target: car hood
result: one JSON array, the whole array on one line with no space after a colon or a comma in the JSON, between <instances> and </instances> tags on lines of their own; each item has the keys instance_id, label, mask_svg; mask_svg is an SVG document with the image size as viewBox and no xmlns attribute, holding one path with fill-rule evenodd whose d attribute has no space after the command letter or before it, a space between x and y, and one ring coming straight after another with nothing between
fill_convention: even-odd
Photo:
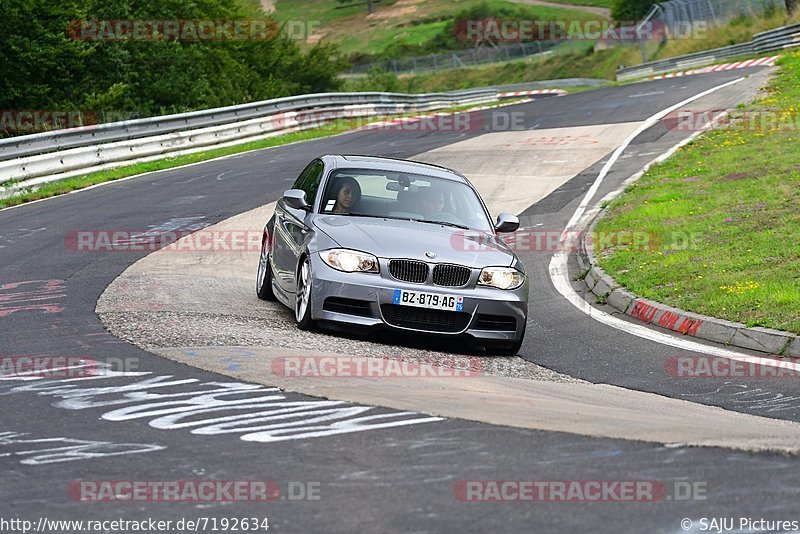
<instances>
[{"instance_id":1,"label":"car hood","mask_svg":"<svg viewBox=\"0 0 800 534\"><path fill-rule=\"evenodd\" d=\"M314 225L342 247L370 253L383 258L406 258L439 263L452 263L478 268L488 266L511 266L514 262L515 256L512 250L494 234L419 222L391 219L335 216L324 216L315 219ZM435 258L430 258L426 253L436 253Z\"/></svg>"}]
</instances>

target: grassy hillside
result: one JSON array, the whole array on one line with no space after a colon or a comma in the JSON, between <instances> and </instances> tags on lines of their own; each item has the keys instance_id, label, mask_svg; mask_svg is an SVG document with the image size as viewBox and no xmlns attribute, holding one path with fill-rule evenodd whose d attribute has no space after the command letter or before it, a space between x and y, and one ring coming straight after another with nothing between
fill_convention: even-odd
<instances>
[{"instance_id":1,"label":"grassy hillside","mask_svg":"<svg viewBox=\"0 0 800 534\"><path fill-rule=\"evenodd\" d=\"M610 9L612 6L613 0L546 0L550 2L568 5L585 6L589 6L606 8Z\"/></svg>"},{"instance_id":2,"label":"grassy hillside","mask_svg":"<svg viewBox=\"0 0 800 534\"><path fill-rule=\"evenodd\" d=\"M349 90L381 90L411 92L433 92L493 85L500 83L517 83L529 81L577 77L596 78L614 80L617 69L620 65L633 66L641 63L641 54L638 46L627 46L592 52L590 42L579 46L576 42L575 53L557 53L544 59L517 61L414 75L403 75L398 78L390 74L374 72L367 77L348 81L347 86ZM778 13L764 17L735 19L726 25L708 30L701 39L673 40L658 49L650 59L661 59L747 41L757 32L800 21L800 14L790 18L784 14Z\"/></svg>"},{"instance_id":3,"label":"grassy hillside","mask_svg":"<svg viewBox=\"0 0 800 534\"><path fill-rule=\"evenodd\" d=\"M502 0L384 0L377 5L373 14L368 16L364 6L335 9L339 4L334 0L278 0L274 16L280 21L293 20L317 21L321 24L319 30L306 45L319 41L337 43L344 54L363 54L376 55L384 52L392 45L419 45L429 40L444 29L449 21L461 11L485 4L495 12L512 10L522 18L540 20L585 20L597 17L574 9L524 5Z\"/></svg>"}]
</instances>

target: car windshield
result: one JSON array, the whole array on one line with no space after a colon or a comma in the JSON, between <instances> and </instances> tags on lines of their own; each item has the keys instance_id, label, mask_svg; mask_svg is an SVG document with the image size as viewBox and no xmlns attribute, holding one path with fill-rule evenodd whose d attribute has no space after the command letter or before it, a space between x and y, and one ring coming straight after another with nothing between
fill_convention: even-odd
<instances>
[{"instance_id":1,"label":"car windshield","mask_svg":"<svg viewBox=\"0 0 800 534\"><path fill-rule=\"evenodd\" d=\"M482 204L474 190L464 183L425 175L371 170L341 169L334 172L328 181L321 207L321 213L408 220L474 230L489 231L493 228Z\"/></svg>"}]
</instances>

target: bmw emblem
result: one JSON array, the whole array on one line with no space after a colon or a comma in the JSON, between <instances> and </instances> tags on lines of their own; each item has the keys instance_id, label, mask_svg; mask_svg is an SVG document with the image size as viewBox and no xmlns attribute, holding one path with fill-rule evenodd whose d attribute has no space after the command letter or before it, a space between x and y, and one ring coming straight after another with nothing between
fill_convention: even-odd
<instances>
[{"instance_id":1,"label":"bmw emblem","mask_svg":"<svg viewBox=\"0 0 800 534\"><path fill-rule=\"evenodd\" d=\"M437 256L435 252L429 252L431 251L427 252L426 251L425 255L427 258L432 259L436 258Z\"/></svg>"}]
</instances>

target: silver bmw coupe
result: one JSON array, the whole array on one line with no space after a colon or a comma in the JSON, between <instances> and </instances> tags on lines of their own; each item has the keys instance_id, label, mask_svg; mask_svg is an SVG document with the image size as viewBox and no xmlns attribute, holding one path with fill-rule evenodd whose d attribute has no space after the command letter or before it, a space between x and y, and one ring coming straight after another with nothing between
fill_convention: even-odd
<instances>
[{"instance_id":1,"label":"silver bmw coupe","mask_svg":"<svg viewBox=\"0 0 800 534\"><path fill-rule=\"evenodd\" d=\"M527 319L528 283L521 261L497 234L516 231L520 223L515 215L501 213L493 224L486 206L468 179L455 171L433 165L381 157L341 155L326 155L313 160L278 202L274 214L265 227L256 284L258 298L279 301L293 310L299 329L312 329L316 324L347 325L363 329L384 328L417 333L464 337L496 354L516 354L522 345Z\"/></svg>"}]
</instances>

